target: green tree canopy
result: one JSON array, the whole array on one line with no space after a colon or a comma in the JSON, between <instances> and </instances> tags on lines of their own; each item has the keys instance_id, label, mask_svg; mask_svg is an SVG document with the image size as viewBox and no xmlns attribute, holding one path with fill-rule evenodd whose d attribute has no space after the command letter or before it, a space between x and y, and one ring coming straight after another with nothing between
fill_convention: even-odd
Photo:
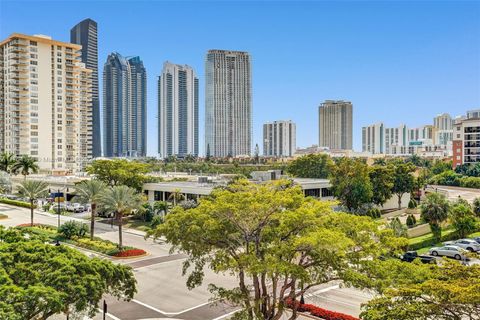
<instances>
[{"instance_id":1,"label":"green tree canopy","mask_svg":"<svg viewBox=\"0 0 480 320\"><path fill-rule=\"evenodd\" d=\"M27 155L23 155L18 158L17 158L15 163L11 169L13 173L20 172L24 177L24 178L32 172L32 173L36 173L39 171L39 167L36 160L34 158Z\"/></svg>"},{"instance_id":2,"label":"green tree canopy","mask_svg":"<svg viewBox=\"0 0 480 320\"><path fill-rule=\"evenodd\" d=\"M401 209L401 201L403 194L413 192L415 185L415 179L413 175L415 168L411 163L406 163L396 162L393 166L393 186L392 190L393 194L397 195L398 201L398 209Z\"/></svg>"},{"instance_id":3,"label":"green tree canopy","mask_svg":"<svg viewBox=\"0 0 480 320\"><path fill-rule=\"evenodd\" d=\"M180 250L187 253L189 257L184 264L184 273L189 273L186 285L190 288L202 284L204 267L208 266L218 273L230 273L237 276L239 284L230 289L209 285L218 298L240 306L242 310L234 316L239 319L279 319L284 312L287 299L296 299L309 288L334 280L343 280L349 284L356 284L365 264L388 252L396 252L407 243L394 237L390 229L381 229L371 218L332 212L331 203L304 196L300 187L291 185L289 181L275 181L255 185L243 179L224 188L216 188L209 197L201 198L198 207L187 210L177 206L162 225L150 233L155 237L163 237L173 245L172 250ZM295 309L290 319L295 319L297 314Z\"/></svg>"},{"instance_id":4,"label":"green tree canopy","mask_svg":"<svg viewBox=\"0 0 480 320\"><path fill-rule=\"evenodd\" d=\"M350 211L354 211L358 209L363 205L372 202L373 190L372 185L370 181L368 165L361 160L348 158L341 158L333 167L330 178L330 183L334 196Z\"/></svg>"},{"instance_id":5,"label":"green tree canopy","mask_svg":"<svg viewBox=\"0 0 480 320\"><path fill-rule=\"evenodd\" d=\"M394 176L393 175L393 169L391 166L379 165L373 165L370 169L369 174L370 182L373 187L372 189L373 193L371 201L377 205L382 205L392 197L392 192Z\"/></svg>"},{"instance_id":6,"label":"green tree canopy","mask_svg":"<svg viewBox=\"0 0 480 320\"><path fill-rule=\"evenodd\" d=\"M86 170L89 174L94 175L97 179L102 181L111 186L121 185L125 185L140 191L146 178L145 175L149 170L149 165L147 164L134 161L130 161L125 159L112 159L108 160L96 160L91 163L91 165L87 166Z\"/></svg>"},{"instance_id":7,"label":"green tree canopy","mask_svg":"<svg viewBox=\"0 0 480 320\"><path fill-rule=\"evenodd\" d=\"M465 199L456 203L451 207L450 214L450 220L459 237L464 238L471 233L475 232L477 228L477 220L471 207Z\"/></svg>"},{"instance_id":8,"label":"green tree canopy","mask_svg":"<svg viewBox=\"0 0 480 320\"><path fill-rule=\"evenodd\" d=\"M15 165L17 161L16 157L13 153L7 152L2 152L0 155L0 170L6 172L10 174L15 174L14 169L14 165Z\"/></svg>"},{"instance_id":9,"label":"green tree canopy","mask_svg":"<svg viewBox=\"0 0 480 320\"><path fill-rule=\"evenodd\" d=\"M327 178L330 174L333 162L329 156L325 154L309 154L300 157L291 161L288 165L286 170L290 174L296 177L307 178Z\"/></svg>"},{"instance_id":10,"label":"green tree canopy","mask_svg":"<svg viewBox=\"0 0 480 320\"><path fill-rule=\"evenodd\" d=\"M97 258L91 258L67 246L55 246L44 243L32 237L28 240L17 230L5 229L0 225L0 257L2 262L0 266L0 318L12 320L44 320L55 314L77 314L83 312L93 317L97 312L98 304L104 294L109 294L129 301L136 292L136 282L131 268L120 264L114 264L109 261Z\"/></svg>"},{"instance_id":11,"label":"green tree canopy","mask_svg":"<svg viewBox=\"0 0 480 320\"><path fill-rule=\"evenodd\" d=\"M449 214L450 209L450 205L448 201L444 195L439 193L429 193L423 202L420 206L422 219L429 224L433 234L435 238L439 241L441 237L441 223L447 219Z\"/></svg>"},{"instance_id":12,"label":"green tree canopy","mask_svg":"<svg viewBox=\"0 0 480 320\"><path fill-rule=\"evenodd\" d=\"M444 260L440 266L427 266L419 264L404 264L403 269L391 270L411 279L408 283L396 283L382 295L373 299L363 306L363 311L360 319L369 320L458 320L465 319L476 320L480 319L480 265L465 266L455 261Z\"/></svg>"}]
</instances>

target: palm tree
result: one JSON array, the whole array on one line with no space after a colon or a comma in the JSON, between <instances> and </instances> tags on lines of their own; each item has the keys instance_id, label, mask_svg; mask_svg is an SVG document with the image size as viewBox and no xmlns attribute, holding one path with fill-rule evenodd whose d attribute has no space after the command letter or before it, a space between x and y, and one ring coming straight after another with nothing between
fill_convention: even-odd
<instances>
[{"instance_id":1,"label":"palm tree","mask_svg":"<svg viewBox=\"0 0 480 320\"><path fill-rule=\"evenodd\" d=\"M0 192L11 192L11 182L10 175L6 172L0 172Z\"/></svg>"},{"instance_id":2,"label":"palm tree","mask_svg":"<svg viewBox=\"0 0 480 320\"><path fill-rule=\"evenodd\" d=\"M121 251L123 247L122 230L122 220L124 215L132 213L132 211L139 209L141 205L142 200L140 195L136 191L136 190L123 185L122 185L109 188L104 191L100 197L99 202L107 211L114 212L118 222L119 232L119 248Z\"/></svg>"},{"instance_id":3,"label":"palm tree","mask_svg":"<svg viewBox=\"0 0 480 320\"><path fill-rule=\"evenodd\" d=\"M90 235L90 239L93 239L94 233L94 228L97 204L100 201L102 192L108 187L103 181L93 179L91 180L86 180L81 182L75 186L75 198L79 198L79 202L91 204L91 216Z\"/></svg>"},{"instance_id":4,"label":"palm tree","mask_svg":"<svg viewBox=\"0 0 480 320\"><path fill-rule=\"evenodd\" d=\"M171 200L173 199L174 206L175 205L177 204L177 201L182 200L184 199L184 195L181 193L180 189L176 189L169 195L168 199Z\"/></svg>"},{"instance_id":5,"label":"palm tree","mask_svg":"<svg viewBox=\"0 0 480 320\"><path fill-rule=\"evenodd\" d=\"M34 214L34 202L39 198L46 196L48 193L48 183L43 181L35 180L24 180L18 187L18 193L19 195L28 199L30 203L31 215L31 226L33 226Z\"/></svg>"},{"instance_id":6,"label":"palm tree","mask_svg":"<svg viewBox=\"0 0 480 320\"><path fill-rule=\"evenodd\" d=\"M21 155L23 156L19 157L13 167L14 172L16 172L20 171L24 178L25 180L27 175L31 172L33 173L37 173L39 169L39 167L36 162L37 162L35 159L27 155Z\"/></svg>"},{"instance_id":7,"label":"palm tree","mask_svg":"<svg viewBox=\"0 0 480 320\"><path fill-rule=\"evenodd\" d=\"M4 153L0 154L0 170L4 171L10 174L14 172L13 168L17 160L14 154L9 152L2 152Z\"/></svg>"},{"instance_id":8,"label":"palm tree","mask_svg":"<svg viewBox=\"0 0 480 320\"><path fill-rule=\"evenodd\" d=\"M421 217L429 224L434 237L438 242L441 238L441 223L447 219L449 214L450 208L450 204L446 198L443 194L435 193L429 193L423 202L420 207L421 211Z\"/></svg>"}]
</instances>

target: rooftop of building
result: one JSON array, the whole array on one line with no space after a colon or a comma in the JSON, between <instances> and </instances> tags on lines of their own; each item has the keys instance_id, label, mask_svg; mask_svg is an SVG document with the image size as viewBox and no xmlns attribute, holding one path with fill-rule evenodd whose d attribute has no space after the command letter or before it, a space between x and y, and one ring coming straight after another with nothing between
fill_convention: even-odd
<instances>
[{"instance_id":1,"label":"rooftop of building","mask_svg":"<svg viewBox=\"0 0 480 320\"><path fill-rule=\"evenodd\" d=\"M17 39L21 39L34 41L42 43L50 44L55 45L67 47L77 50L81 50L82 46L80 45L54 40L50 37L45 35L29 35L18 33L12 33L11 35L4 40L0 42L0 46L2 46L11 41Z\"/></svg>"}]
</instances>

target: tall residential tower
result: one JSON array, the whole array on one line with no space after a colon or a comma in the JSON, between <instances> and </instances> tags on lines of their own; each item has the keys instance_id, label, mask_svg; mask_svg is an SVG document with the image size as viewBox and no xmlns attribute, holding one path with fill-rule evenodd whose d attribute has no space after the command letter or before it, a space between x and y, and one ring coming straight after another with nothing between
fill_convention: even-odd
<instances>
[{"instance_id":1,"label":"tall residential tower","mask_svg":"<svg viewBox=\"0 0 480 320\"><path fill-rule=\"evenodd\" d=\"M146 156L146 71L139 57L125 58L118 53L112 53L108 57L103 69L103 114L104 130L103 134L104 152L104 157L141 157Z\"/></svg>"},{"instance_id":2,"label":"tall residential tower","mask_svg":"<svg viewBox=\"0 0 480 320\"><path fill-rule=\"evenodd\" d=\"M276 121L263 124L263 135L264 141L263 150L265 156L274 157L292 157L296 150L296 124L289 120L287 121Z\"/></svg>"},{"instance_id":3,"label":"tall residential tower","mask_svg":"<svg viewBox=\"0 0 480 320\"><path fill-rule=\"evenodd\" d=\"M93 157L101 157L101 129L99 93L98 76L98 58L97 23L91 19L85 19L73 27L70 32L70 41L75 44L78 44L82 46L81 57L81 61L85 64L88 69L92 70L92 133L93 137L92 144L92 149Z\"/></svg>"},{"instance_id":4,"label":"tall residential tower","mask_svg":"<svg viewBox=\"0 0 480 320\"><path fill-rule=\"evenodd\" d=\"M205 122L205 149L207 154L216 157L251 155L252 122L251 64L250 56L247 52L220 50L209 50L206 59L205 107L206 111Z\"/></svg>"},{"instance_id":5,"label":"tall residential tower","mask_svg":"<svg viewBox=\"0 0 480 320\"><path fill-rule=\"evenodd\" d=\"M341 100L337 101L327 100L319 106L319 147L327 147L331 149L344 150L352 150L352 111L353 107L351 102Z\"/></svg>"},{"instance_id":6,"label":"tall residential tower","mask_svg":"<svg viewBox=\"0 0 480 320\"><path fill-rule=\"evenodd\" d=\"M41 170L46 172L63 174L81 171L92 156L92 143L91 72L80 59L81 46L52 40L50 37L41 35L31 36L20 34L13 34L0 44L0 152L9 152L15 155L28 155L36 159Z\"/></svg>"},{"instance_id":7,"label":"tall residential tower","mask_svg":"<svg viewBox=\"0 0 480 320\"><path fill-rule=\"evenodd\" d=\"M160 157L165 158L172 155L183 158L188 155L198 156L198 116L199 102L198 98L199 82L194 70L190 67L186 65L179 65L165 62L163 68L162 74L158 80L158 117L159 136L158 145Z\"/></svg>"}]
</instances>

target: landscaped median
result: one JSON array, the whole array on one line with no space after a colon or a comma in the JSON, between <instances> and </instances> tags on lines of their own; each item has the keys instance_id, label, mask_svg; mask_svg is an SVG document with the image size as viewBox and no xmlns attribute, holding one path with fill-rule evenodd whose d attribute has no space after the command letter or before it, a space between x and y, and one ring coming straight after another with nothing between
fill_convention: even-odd
<instances>
[{"instance_id":1,"label":"landscaped median","mask_svg":"<svg viewBox=\"0 0 480 320\"><path fill-rule=\"evenodd\" d=\"M26 233L30 233L39 236L44 237L46 241L58 241L72 245L81 248L99 253L105 255L118 258L132 258L147 255L147 252L141 249L125 246L120 250L116 243L96 237L92 240L86 236L88 229L83 228L82 224L71 221L63 225L59 232L56 227L42 224L34 224L32 227L31 224L25 224L17 225L16 228L20 229Z\"/></svg>"},{"instance_id":2,"label":"landscaped median","mask_svg":"<svg viewBox=\"0 0 480 320\"><path fill-rule=\"evenodd\" d=\"M30 209L31 208L31 204L28 202L16 200L14 200L6 198L0 198L0 203L21 207ZM35 204L34 203L34 209L38 207Z\"/></svg>"},{"instance_id":3,"label":"landscaped median","mask_svg":"<svg viewBox=\"0 0 480 320\"><path fill-rule=\"evenodd\" d=\"M308 313L313 316L326 320L359 320L358 318L345 314L324 309L311 304L302 304L298 301L292 302L291 300L287 301L287 305L290 309L296 307L298 312L303 312Z\"/></svg>"}]
</instances>

